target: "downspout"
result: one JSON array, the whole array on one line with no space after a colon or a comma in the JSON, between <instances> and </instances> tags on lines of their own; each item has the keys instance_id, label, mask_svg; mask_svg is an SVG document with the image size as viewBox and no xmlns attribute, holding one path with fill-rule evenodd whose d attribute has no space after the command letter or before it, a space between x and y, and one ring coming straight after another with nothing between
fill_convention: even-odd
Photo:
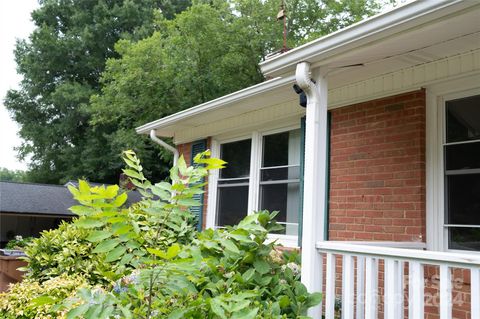
<instances>
[{"instance_id":1,"label":"downspout","mask_svg":"<svg viewBox=\"0 0 480 319\"><path fill-rule=\"evenodd\" d=\"M153 128L151 131L150 129L150 136L151 140L158 144L167 150L173 153L174 158L173 159L173 165L175 166L177 163L179 157L179 153L177 149L164 141L157 137L155 128L154 130Z\"/></svg>"},{"instance_id":2,"label":"downspout","mask_svg":"<svg viewBox=\"0 0 480 319\"><path fill-rule=\"evenodd\" d=\"M302 231L302 267L301 280L309 292L322 292L323 262L321 254L317 251L316 243L325 240L326 192L326 183L327 169L326 165L327 137L327 100L328 94L326 77L323 69L319 68L312 70L309 62L299 62L296 68L296 83L305 92L307 99L305 130L304 187ZM322 318L322 307L319 305L308 310L308 315L314 319ZM333 297L328 293L327 299Z\"/></svg>"}]
</instances>

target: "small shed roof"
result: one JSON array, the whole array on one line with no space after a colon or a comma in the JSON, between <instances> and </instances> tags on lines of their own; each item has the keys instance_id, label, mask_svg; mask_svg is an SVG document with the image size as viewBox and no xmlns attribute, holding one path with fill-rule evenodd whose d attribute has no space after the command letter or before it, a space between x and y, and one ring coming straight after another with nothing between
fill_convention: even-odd
<instances>
[{"instance_id":1,"label":"small shed roof","mask_svg":"<svg viewBox=\"0 0 480 319\"><path fill-rule=\"evenodd\" d=\"M5 182L0 182L0 213L7 213L31 215L54 216L60 216L71 217L75 215L68 208L79 204L73 198L66 186L62 185L41 184L31 183ZM137 191L129 193L129 203L138 201L141 198Z\"/></svg>"}]
</instances>

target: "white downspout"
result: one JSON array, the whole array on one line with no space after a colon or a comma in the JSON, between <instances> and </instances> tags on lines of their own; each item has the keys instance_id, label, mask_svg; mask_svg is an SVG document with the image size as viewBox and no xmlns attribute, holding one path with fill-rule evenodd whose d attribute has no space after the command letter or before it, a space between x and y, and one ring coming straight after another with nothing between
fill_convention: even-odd
<instances>
[{"instance_id":1,"label":"white downspout","mask_svg":"<svg viewBox=\"0 0 480 319\"><path fill-rule=\"evenodd\" d=\"M177 149L157 137L156 132L157 131L153 129L151 130L150 131L150 136L151 140L160 145L164 148L173 153L174 158L173 159L173 165L175 166L177 163L179 157L179 153Z\"/></svg>"},{"instance_id":2,"label":"white downspout","mask_svg":"<svg viewBox=\"0 0 480 319\"><path fill-rule=\"evenodd\" d=\"M325 240L326 192L327 160L326 156L327 144L327 82L324 74L318 67L312 75L309 62L299 62L296 69L296 82L304 91L307 97L305 143L304 190L302 233L302 251L301 255L302 265L301 280L309 292L322 292L323 265L322 258L316 247L316 242ZM322 309L320 305L309 310L308 315L315 319L322 318Z\"/></svg>"}]
</instances>

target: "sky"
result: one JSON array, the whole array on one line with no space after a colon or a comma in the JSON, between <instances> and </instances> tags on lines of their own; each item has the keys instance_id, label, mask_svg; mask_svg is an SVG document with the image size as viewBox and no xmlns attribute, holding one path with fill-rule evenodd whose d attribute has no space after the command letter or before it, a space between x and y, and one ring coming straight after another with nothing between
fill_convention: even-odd
<instances>
[{"instance_id":1,"label":"sky","mask_svg":"<svg viewBox=\"0 0 480 319\"><path fill-rule=\"evenodd\" d=\"M37 0L0 0L0 134L0 167L4 167L10 169L26 169L26 163L18 161L14 147L21 145L21 140L17 134L19 127L10 117L3 104L3 100L8 90L17 88L22 77L16 73L16 65L13 52L15 44L16 38L27 38L29 34L33 31L34 27L29 14L38 6Z\"/></svg>"}]
</instances>

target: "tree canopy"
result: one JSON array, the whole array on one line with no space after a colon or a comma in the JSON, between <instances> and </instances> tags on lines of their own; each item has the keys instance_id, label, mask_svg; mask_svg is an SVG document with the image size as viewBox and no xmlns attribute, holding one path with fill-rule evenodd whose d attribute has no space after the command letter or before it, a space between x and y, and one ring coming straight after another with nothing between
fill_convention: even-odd
<instances>
[{"instance_id":1,"label":"tree canopy","mask_svg":"<svg viewBox=\"0 0 480 319\"><path fill-rule=\"evenodd\" d=\"M109 183L117 181L121 165L120 152L126 148L134 148L150 170L146 175L157 179L165 173L170 156L147 139L136 134L133 128L147 122L260 82L264 79L257 65L267 54L282 48L282 23L276 20L281 0L197 0L190 6L190 1L128 0L104 1L100 0L74 1L44 0L40 9L31 14L37 27L28 41L17 42L16 57L20 72L24 75L21 90L8 92L5 104L21 127L20 135L25 140L20 150L20 156L32 155L30 178L44 182L60 182L77 177L96 178ZM323 0L287 0L288 47L292 48L372 15L380 9L380 0ZM78 153L88 160L76 161Z\"/></svg>"}]
</instances>

